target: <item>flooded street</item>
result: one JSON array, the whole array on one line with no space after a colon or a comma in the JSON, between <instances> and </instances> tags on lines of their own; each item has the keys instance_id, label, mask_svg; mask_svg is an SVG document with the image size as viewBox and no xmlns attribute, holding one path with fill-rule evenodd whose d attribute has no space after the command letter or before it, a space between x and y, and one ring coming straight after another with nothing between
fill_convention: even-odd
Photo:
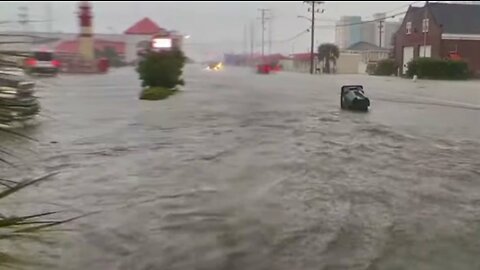
<instances>
[{"instance_id":1,"label":"flooded street","mask_svg":"<svg viewBox=\"0 0 480 270\"><path fill-rule=\"evenodd\" d=\"M240 269L245 270L359 270L407 269L412 270L480 269L480 130L479 125L480 101L479 82L412 81L394 78L353 75L311 76L307 74L281 73L269 76L258 75L247 69L227 67L223 72L208 72L196 65L186 66L184 91L164 101L152 102L138 100L140 82L132 68L113 69L108 75L77 76L67 75L38 81L43 114L41 124L27 132L40 142L18 142L23 161L34 175L60 171L53 179L21 193L11 201L17 212L64 210L69 216L96 211L100 212L64 226L70 231L58 232L55 242L40 250L46 259L55 265L54 269L71 270L91 269L114 270ZM342 84L363 84L373 106L368 114L340 111L339 93ZM24 178L27 169L11 173Z\"/></svg>"}]
</instances>

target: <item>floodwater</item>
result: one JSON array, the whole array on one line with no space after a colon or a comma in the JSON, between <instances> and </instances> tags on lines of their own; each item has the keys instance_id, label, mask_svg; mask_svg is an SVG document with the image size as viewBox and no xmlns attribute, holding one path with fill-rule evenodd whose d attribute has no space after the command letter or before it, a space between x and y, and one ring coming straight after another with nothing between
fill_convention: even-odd
<instances>
[{"instance_id":1,"label":"floodwater","mask_svg":"<svg viewBox=\"0 0 480 270\"><path fill-rule=\"evenodd\" d=\"M305 74L281 73L269 76L254 74L252 70L227 67L223 72L209 72L196 65L186 67L184 91L162 102L138 101L139 85L134 69L122 68L105 75L83 76L65 75L51 79L41 79L38 84L43 110L40 125L27 131L40 142L18 142L21 161L28 168L8 173L19 177L54 172L61 172L49 181L25 191L10 199L13 213L30 213L36 211L63 210L65 216L100 211L64 226L67 230L54 233L54 241L38 246L39 258L55 265L49 269L76 270L84 269L121 270L233 269L252 270L443 270L480 269L480 96L478 82L411 81L402 79L353 75L313 76ZM339 110L340 85L363 84L372 104L370 113L354 113Z\"/></svg>"}]
</instances>

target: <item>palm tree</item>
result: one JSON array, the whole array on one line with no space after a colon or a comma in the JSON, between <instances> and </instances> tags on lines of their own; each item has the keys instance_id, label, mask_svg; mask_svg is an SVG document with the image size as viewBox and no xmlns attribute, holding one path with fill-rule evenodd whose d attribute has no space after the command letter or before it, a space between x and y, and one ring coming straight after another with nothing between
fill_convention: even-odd
<instances>
[{"instance_id":1,"label":"palm tree","mask_svg":"<svg viewBox=\"0 0 480 270\"><path fill-rule=\"evenodd\" d=\"M79 215L72 218L62 219L54 218L58 212L39 212L27 215L7 215L4 208L0 206L0 245L5 242L25 239L33 242L41 240L37 234L41 232L47 232L54 227L70 222L94 213L88 213L83 215ZM47 181L58 173L52 173L40 177L22 181L15 181L7 179L0 175L0 202L3 202L6 197L13 196L24 189L34 186L42 182ZM0 269L16 269L22 264L28 262L17 257L18 254L10 254L12 250L1 249L0 252ZM15 166L2 156L17 157L0 143L0 169L4 166ZM0 135L15 136L21 139L34 140L34 139L15 131L0 127Z\"/></svg>"},{"instance_id":2,"label":"palm tree","mask_svg":"<svg viewBox=\"0 0 480 270\"><path fill-rule=\"evenodd\" d=\"M330 61L333 61L334 65L339 56L339 49L335 44L329 43L323 43L325 44L321 44L318 48L318 57L319 61L323 61L325 73L330 73Z\"/></svg>"},{"instance_id":3,"label":"palm tree","mask_svg":"<svg viewBox=\"0 0 480 270\"><path fill-rule=\"evenodd\" d=\"M81 216L68 219L55 219L56 212L39 212L34 214L24 215L8 215L5 208L0 206L0 246L7 241L13 241L19 239L24 239L35 240L34 234L41 231L45 231L59 225L75 220ZM10 196L14 196L20 191L38 184L52 178L57 173L54 173L37 178L33 178L29 180L17 181L6 179L0 172L0 202L3 203L5 199ZM18 168L15 164L10 161L12 157L17 158L15 154L10 150L5 147L4 140L6 136L11 136L17 139L37 141L35 139L14 130L3 127L1 124L8 125L8 122L3 124L0 120L0 171L9 166ZM13 267L21 262L8 253L11 251L3 248L0 251L0 268L4 269L8 267ZM0 86L9 86L16 85L13 89L21 83L8 77L1 77ZM3 100L0 104L0 109L7 112L12 109ZM0 62L0 68L2 68L2 62Z\"/></svg>"}]
</instances>

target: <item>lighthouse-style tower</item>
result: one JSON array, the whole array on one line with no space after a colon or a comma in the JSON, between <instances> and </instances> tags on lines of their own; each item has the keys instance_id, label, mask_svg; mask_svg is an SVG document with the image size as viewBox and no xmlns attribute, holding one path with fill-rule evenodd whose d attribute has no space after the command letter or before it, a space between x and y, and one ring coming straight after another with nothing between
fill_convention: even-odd
<instances>
[{"instance_id":1,"label":"lighthouse-style tower","mask_svg":"<svg viewBox=\"0 0 480 270\"><path fill-rule=\"evenodd\" d=\"M80 21L80 25L79 48L79 53L82 60L87 61L95 61L94 50L94 43L93 36L92 19L91 6L88 1L81 1L79 5L79 12L78 16Z\"/></svg>"}]
</instances>

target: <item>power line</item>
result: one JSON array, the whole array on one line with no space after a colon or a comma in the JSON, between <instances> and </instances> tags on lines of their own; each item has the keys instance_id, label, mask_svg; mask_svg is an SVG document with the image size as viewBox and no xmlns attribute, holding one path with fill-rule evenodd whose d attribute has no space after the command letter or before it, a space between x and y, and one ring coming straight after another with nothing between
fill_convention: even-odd
<instances>
[{"instance_id":1,"label":"power line","mask_svg":"<svg viewBox=\"0 0 480 270\"><path fill-rule=\"evenodd\" d=\"M411 6L418 3L423 2L421 1L416 1L409 3L390 10L381 12L376 12L376 14L386 14L400 10ZM366 18L374 18L374 15L369 15L371 16L367 16Z\"/></svg>"},{"instance_id":2,"label":"power line","mask_svg":"<svg viewBox=\"0 0 480 270\"><path fill-rule=\"evenodd\" d=\"M322 25L314 27L317 29L330 29L338 27L344 27L356 25L360 25L374 22L383 21L386 19L393 18L400 15L406 14L407 10L403 12L399 12L391 15L387 15L381 18L364 21L357 23L353 23L338 25ZM189 46L203 46L220 45L231 46L244 44L240 41L236 41L224 42L226 41L215 42L202 42L188 43L184 45ZM299 38L305 34L309 32L309 28L298 33L293 36L286 39L280 40L271 40L271 43L277 44L286 43L290 42ZM255 44L254 37L254 26L252 23L249 30L250 38L250 54L254 54L254 48L258 48L259 44ZM401 6L383 13L389 13L393 11L398 10L404 7L415 4L422 1L416 1L411 4ZM320 19L316 18L315 21L332 21L329 19ZM262 32L266 30L263 26ZM382 13L381 11L377 13ZM262 48L264 47L263 43Z\"/></svg>"},{"instance_id":3,"label":"power line","mask_svg":"<svg viewBox=\"0 0 480 270\"><path fill-rule=\"evenodd\" d=\"M407 11L406 11L387 16L371 20L361 22L357 23L344 24L340 25L324 25L314 27L316 28L330 28L328 29L339 27L345 27L355 25L359 25L373 22L382 21L389 18L393 18L400 15L406 14ZM272 40L272 43L286 43L292 41L309 32L309 28L300 32L289 38L282 40ZM204 45L206 46L214 44L242 44L242 42L232 41L234 42L204 42L188 43L184 44L188 46L195 45ZM250 31L251 39L251 52L253 51L253 47L258 47L253 45L254 44L253 39L253 25L252 23Z\"/></svg>"},{"instance_id":4,"label":"power line","mask_svg":"<svg viewBox=\"0 0 480 270\"><path fill-rule=\"evenodd\" d=\"M415 1L409 4L403 5L394 9L388 11L382 12L379 13L385 13L387 14L398 10L403 9L412 5L422 2L423 1Z\"/></svg>"},{"instance_id":5,"label":"power line","mask_svg":"<svg viewBox=\"0 0 480 270\"><path fill-rule=\"evenodd\" d=\"M196 46L194 45L203 46L209 46L217 44L218 45L240 45L244 43L241 41L224 41L218 42L212 41L210 42L196 42L186 43L183 45L190 46ZM284 43L292 41L309 32L311 30L308 28L288 38L280 40L272 40L272 43ZM261 46L261 44L259 45L254 45L254 25L250 23L250 47L253 54L253 48ZM0 34L1 37L3 35L1 34ZM22 36L26 36L24 35L19 35ZM12 35L7 35L10 36Z\"/></svg>"},{"instance_id":6,"label":"power line","mask_svg":"<svg viewBox=\"0 0 480 270\"><path fill-rule=\"evenodd\" d=\"M388 16L386 16L384 17L371 20L364 21L356 23L352 23L339 25L323 25L315 28L329 28L344 27L356 25L360 25L370 23L372 22L383 21L387 19L396 17L397 16L402 15L407 13L407 11L402 12L398 13Z\"/></svg>"},{"instance_id":7,"label":"power line","mask_svg":"<svg viewBox=\"0 0 480 270\"><path fill-rule=\"evenodd\" d=\"M406 10L405 12L402 12L376 19L361 22L357 23L344 24L340 25L322 25L314 27L316 28L327 28L329 29L339 27L345 27L355 25L359 25L373 22L382 21L389 18L393 18L400 15L406 14ZM230 42L204 42L186 43L185 45L189 46L194 45L204 45L206 46L214 44L242 44L242 42L240 41L234 41ZM284 43L292 41L298 38L304 34L310 31L309 28L307 29L302 31L289 38L282 40L272 40L272 43ZM253 25L251 25L251 29L250 33L252 37L253 35L252 36L253 29ZM253 46L253 37L251 40L251 49Z\"/></svg>"},{"instance_id":8,"label":"power line","mask_svg":"<svg viewBox=\"0 0 480 270\"><path fill-rule=\"evenodd\" d=\"M292 41L298 38L304 34L309 32L309 27L308 29L304 30L293 36L287 39L283 40L273 41L275 43L284 43Z\"/></svg>"},{"instance_id":9,"label":"power line","mask_svg":"<svg viewBox=\"0 0 480 270\"><path fill-rule=\"evenodd\" d=\"M407 12L408 11L404 11L402 12L396 13L392 15L386 15L383 17L370 20L363 21L355 23L344 24L338 25L323 25L315 28L328 28L345 27L349 26L360 25L370 23L372 22L383 21L387 19L394 18L397 16L406 14ZM409 4L384 12L376 12L380 14L384 13L387 14L394 11L410 6L417 3L421 2L423 1L416 1ZM373 16L368 16L371 17Z\"/></svg>"}]
</instances>

